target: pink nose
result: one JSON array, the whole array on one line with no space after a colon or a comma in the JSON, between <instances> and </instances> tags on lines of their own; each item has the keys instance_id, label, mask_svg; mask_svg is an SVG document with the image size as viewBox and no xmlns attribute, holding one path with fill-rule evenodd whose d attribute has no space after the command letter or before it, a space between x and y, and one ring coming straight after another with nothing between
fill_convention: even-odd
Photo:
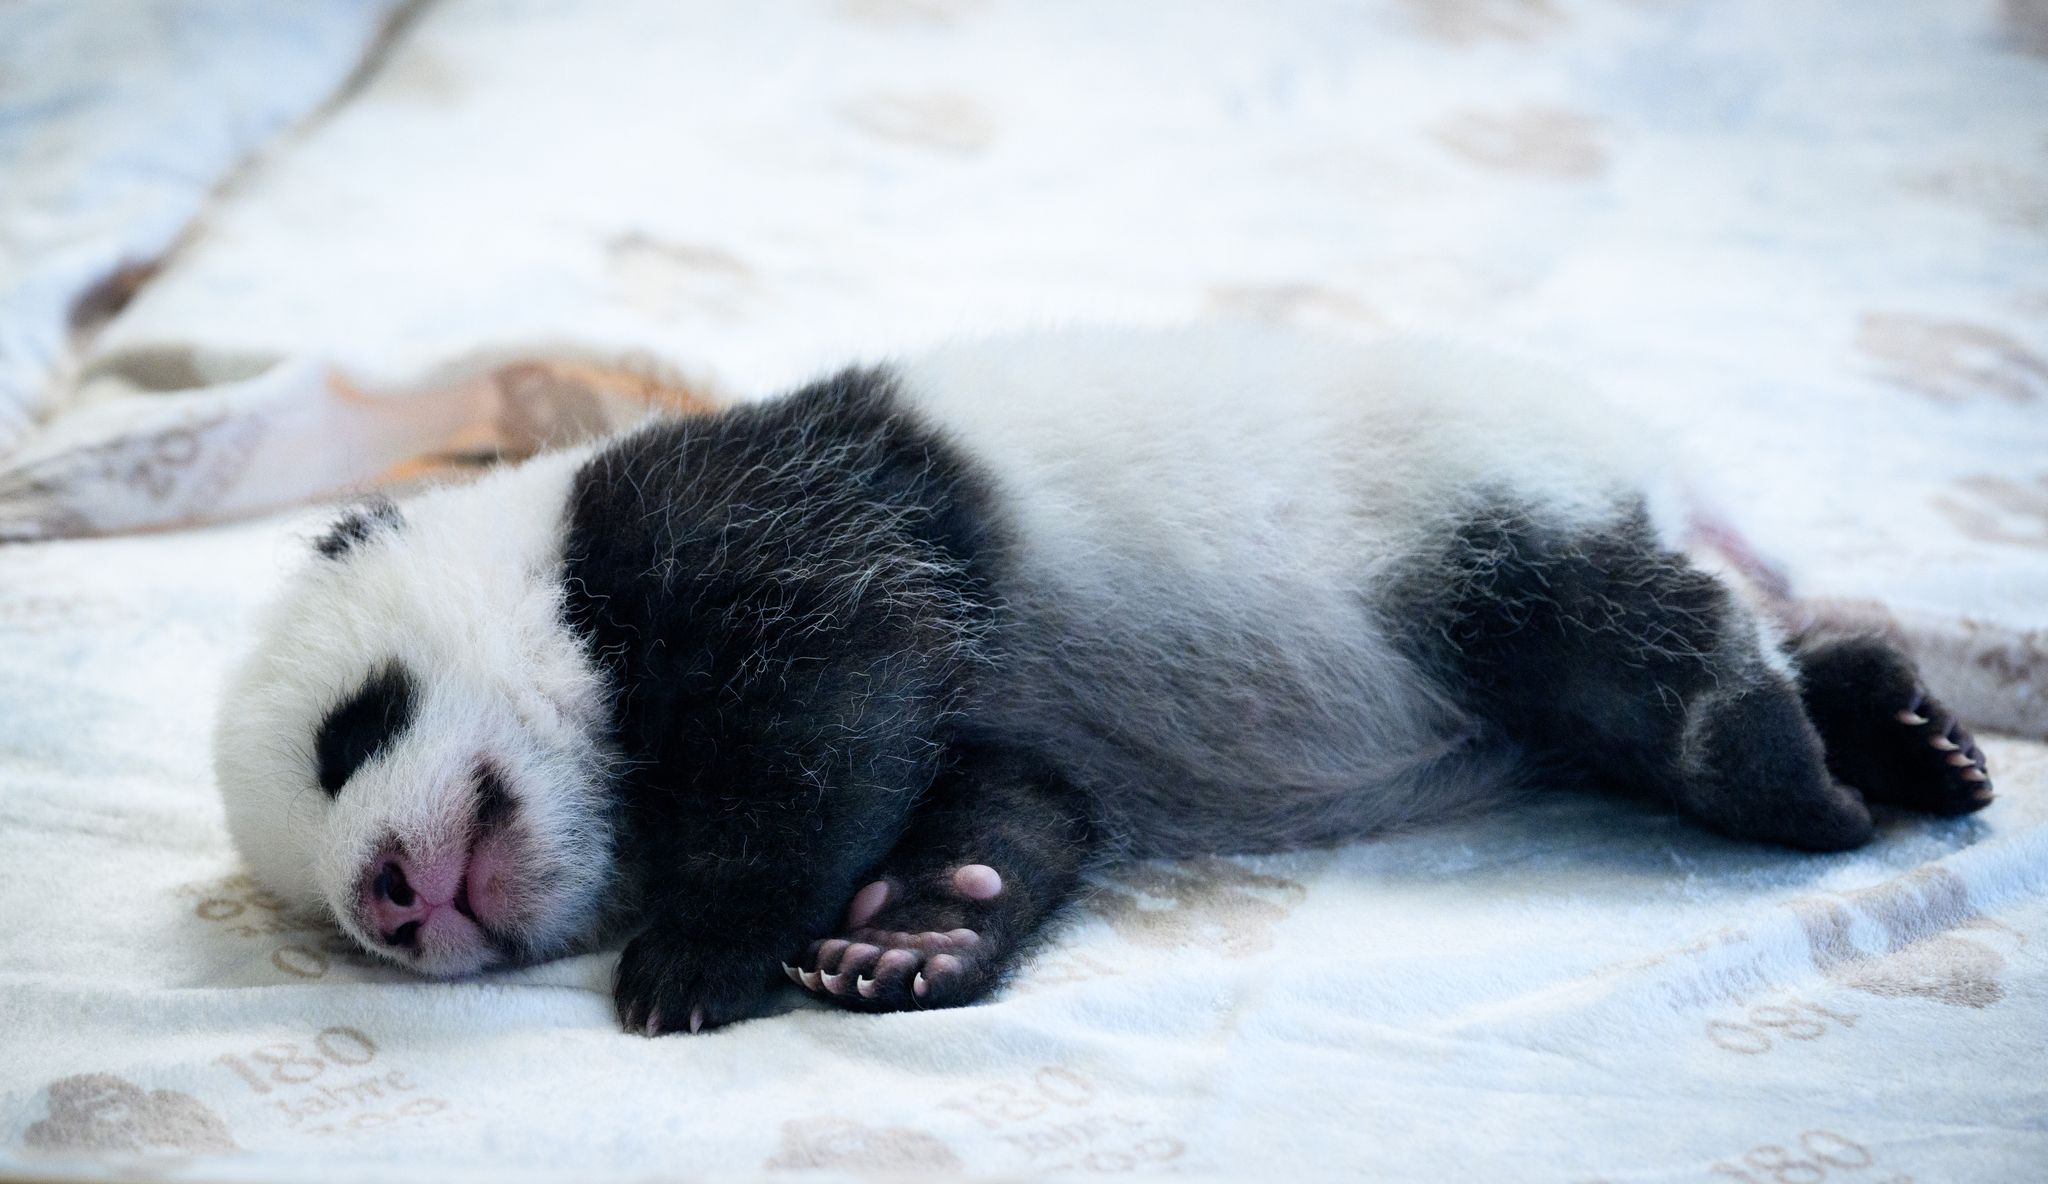
<instances>
[{"instance_id":1,"label":"pink nose","mask_svg":"<svg viewBox=\"0 0 2048 1184\"><path fill-rule=\"evenodd\" d=\"M382 941L396 948L418 948L421 929L437 910L461 907L457 901L462 885L462 857L422 866L394 849L374 858L364 884L364 907L370 926Z\"/></svg>"},{"instance_id":2,"label":"pink nose","mask_svg":"<svg viewBox=\"0 0 2048 1184\"><path fill-rule=\"evenodd\" d=\"M385 943L397 947L416 947L420 927L433 909L411 886L407 871L400 857L387 857L369 885L367 908L371 926Z\"/></svg>"}]
</instances>

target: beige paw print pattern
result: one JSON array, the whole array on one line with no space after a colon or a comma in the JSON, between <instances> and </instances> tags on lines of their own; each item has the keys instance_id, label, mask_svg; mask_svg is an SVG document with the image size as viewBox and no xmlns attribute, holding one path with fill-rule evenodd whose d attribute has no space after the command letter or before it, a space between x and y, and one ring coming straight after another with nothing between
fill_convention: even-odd
<instances>
[{"instance_id":1,"label":"beige paw print pattern","mask_svg":"<svg viewBox=\"0 0 2048 1184\"><path fill-rule=\"evenodd\" d=\"M885 141L941 153L964 155L980 152L993 142L996 132L994 120L972 96L957 91L941 89L911 93L879 92L852 100L842 106L841 115L862 132Z\"/></svg>"},{"instance_id":2,"label":"beige paw print pattern","mask_svg":"<svg viewBox=\"0 0 2048 1184\"><path fill-rule=\"evenodd\" d=\"M1099 882L1090 906L1125 940L1140 946L1168 949L1197 945L1212 949L1231 959L1264 953L1275 945L1275 927L1295 910L1306 896L1306 888L1298 881L1254 871L1228 859L1208 858L1182 863L1144 863L1119 871L1114 878Z\"/></svg>"},{"instance_id":3,"label":"beige paw print pattern","mask_svg":"<svg viewBox=\"0 0 2048 1184\"><path fill-rule=\"evenodd\" d=\"M447 57L416 49L398 56L379 69L376 81L381 98L417 104L424 107L443 108L455 106L464 96L465 84L458 69Z\"/></svg>"},{"instance_id":4,"label":"beige paw print pattern","mask_svg":"<svg viewBox=\"0 0 2048 1184\"><path fill-rule=\"evenodd\" d=\"M2014 404L2034 403L2048 394L2048 360L2008 333L1972 322L1874 311L1863 316L1856 338L1857 349L1875 364L1879 377L1946 405L1988 399Z\"/></svg>"},{"instance_id":5,"label":"beige paw print pattern","mask_svg":"<svg viewBox=\"0 0 2048 1184\"><path fill-rule=\"evenodd\" d=\"M917 26L940 28L954 25L980 6L980 0L842 0L838 10L845 18L858 22L882 27Z\"/></svg>"},{"instance_id":6,"label":"beige paw print pattern","mask_svg":"<svg viewBox=\"0 0 2048 1184\"><path fill-rule=\"evenodd\" d=\"M48 1086L48 1115L29 1126L23 1137L26 1146L43 1151L67 1151L202 1154L234 1151L237 1147L224 1122L196 1098L181 1092L161 1089L149 1091L113 1074L93 1073L62 1078Z\"/></svg>"},{"instance_id":7,"label":"beige paw print pattern","mask_svg":"<svg viewBox=\"0 0 2048 1184\"><path fill-rule=\"evenodd\" d=\"M1534 105L1503 112L1462 111L1431 128L1433 139L1470 163L1501 171L1558 180L1581 180L1598 175L1606 166L1606 152L1600 141L1597 123L1585 115L1555 107Z\"/></svg>"},{"instance_id":8,"label":"beige paw print pattern","mask_svg":"<svg viewBox=\"0 0 2048 1184\"><path fill-rule=\"evenodd\" d=\"M607 262L614 285L624 303L661 319L680 320L701 317L724 322L739 321L758 309L764 298L763 287L754 268L733 253L711 244L665 241L635 231L616 237L607 244Z\"/></svg>"},{"instance_id":9,"label":"beige paw print pattern","mask_svg":"<svg viewBox=\"0 0 2048 1184\"><path fill-rule=\"evenodd\" d=\"M2007 545L2048 549L2048 473L2042 473L2030 481L1990 475L1973 475L1956 480L1949 490L1934 496L1934 505L1960 532L1977 541Z\"/></svg>"},{"instance_id":10,"label":"beige paw print pattern","mask_svg":"<svg viewBox=\"0 0 2048 1184\"><path fill-rule=\"evenodd\" d=\"M325 912L292 910L283 899L258 885L249 874L239 873L225 877L179 885L174 894L192 902L191 915L214 933L233 938L273 944L268 959L270 966L289 981L321 979L337 964L363 969L382 969L379 961L341 933Z\"/></svg>"},{"instance_id":11,"label":"beige paw print pattern","mask_svg":"<svg viewBox=\"0 0 2048 1184\"><path fill-rule=\"evenodd\" d=\"M1387 320L1362 299L1328 286L1306 282L1222 284L1209 290L1207 313L1230 319L1339 332L1364 329L1377 330L1387 328Z\"/></svg>"},{"instance_id":12,"label":"beige paw print pattern","mask_svg":"<svg viewBox=\"0 0 2048 1184\"><path fill-rule=\"evenodd\" d=\"M1969 661L1973 670L1994 680L1996 686L2014 697L2034 700L2042 687L2048 687L2048 630L2009 630L1983 623L1966 622L1962 631L1971 655ZM2001 763L2011 768L2011 757Z\"/></svg>"},{"instance_id":13,"label":"beige paw print pattern","mask_svg":"<svg viewBox=\"0 0 2048 1184\"><path fill-rule=\"evenodd\" d=\"M1829 981L1883 998L1923 998L1958 1007L1987 1008L2006 997L2000 979L2006 968L2006 957L1996 945L2025 942L2023 937L2009 928L1980 914L1970 902L1964 881L1945 868L1929 866L1885 884L1848 894L1809 898L1790 905L1805 930L1816 967Z\"/></svg>"},{"instance_id":14,"label":"beige paw print pattern","mask_svg":"<svg viewBox=\"0 0 2048 1184\"><path fill-rule=\"evenodd\" d=\"M1494 41L1529 43L1562 30L1568 22L1553 0L1404 0L1403 6L1424 35L1452 45L1469 46Z\"/></svg>"},{"instance_id":15,"label":"beige paw print pattern","mask_svg":"<svg viewBox=\"0 0 2048 1184\"><path fill-rule=\"evenodd\" d=\"M949 1145L927 1132L902 1127L871 1127L852 1119L836 1117L814 1117L783 1122L780 1149L762 1165L767 1169L828 1170L863 1172L901 1172L958 1171L964 1165Z\"/></svg>"},{"instance_id":16,"label":"beige paw print pattern","mask_svg":"<svg viewBox=\"0 0 2048 1184\"><path fill-rule=\"evenodd\" d=\"M2019 171L1998 163L1971 161L1930 170L1909 172L1901 180L1906 190L1980 214L1996 224L2023 229L2048 229L2048 183L2038 174Z\"/></svg>"}]
</instances>

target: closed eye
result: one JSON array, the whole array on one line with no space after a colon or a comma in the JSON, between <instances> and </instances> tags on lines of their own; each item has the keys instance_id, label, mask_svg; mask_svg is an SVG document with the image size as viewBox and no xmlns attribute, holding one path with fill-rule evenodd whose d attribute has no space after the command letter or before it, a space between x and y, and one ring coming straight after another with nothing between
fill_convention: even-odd
<instances>
[{"instance_id":1,"label":"closed eye","mask_svg":"<svg viewBox=\"0 0 2048 1184\"><path fill-rule=\"evenodd\" d=\"M414 719L416 694L413 678L394 661L368 677L358 690L331 710L322 722L315 740L318 784L331 796L335 796L355 772L399 737Z\"/></svg>"}]
</instances>

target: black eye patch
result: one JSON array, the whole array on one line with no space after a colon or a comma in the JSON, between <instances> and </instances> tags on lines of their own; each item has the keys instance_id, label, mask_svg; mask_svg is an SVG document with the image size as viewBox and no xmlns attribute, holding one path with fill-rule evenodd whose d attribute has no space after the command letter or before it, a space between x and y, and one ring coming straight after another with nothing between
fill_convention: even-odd
<instances>
[{"instance_id":1,"label":"black eye patch","mask_svg":"<svg viewBox=\"0 0 2048 1184\"><path fill-rule=\"evenodd\" d=\"M356 692L329 712L318 730L315 747L319 785L331 796L335 796L359 767L392 743L411 724L415 710L415 685L409 673L393 662L370 676Z\"/></svg>"},{"instance_id":2,"label":"black eye patch","mask_svg":"<svg viewBox=\"0 0 2048 1184\"><path fill-rule=\"evenodd\" d=\"M382 495L374 495L365 499L334 522L327 532L314 542L314 549L327 559L341 559L357 546L382 531L397 529L405 523L402 512L391 499Z\"/></svg>"},{"instance_id":3,"label":"black eye patch","mask_svg":"<svg viewBox=\"0 0 2048 1184\"><path fill-rule=\"evenodd\" d=\"M480 765L476 773L476 795L475 824L481 831L494 830L512 814L515 803L502 775L495 765L485 762Z\"/></svg>"}]
</instances>

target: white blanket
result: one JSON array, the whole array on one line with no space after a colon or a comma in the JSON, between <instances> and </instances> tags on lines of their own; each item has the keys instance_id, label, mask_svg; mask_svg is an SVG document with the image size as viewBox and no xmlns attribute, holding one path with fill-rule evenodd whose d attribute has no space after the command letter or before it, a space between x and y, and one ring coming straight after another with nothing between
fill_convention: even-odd
<instances>
[{"instance_id":1,"label":"white blanket","mask_svg":"<svg viewBox=\"0 0 2048 1184\"><path fill-rule=\"evenodd\" d=\"M2048 736L2048 79L2048 15L2036 4L1398 0L1258 6L853 0L798 6L447 2L427 8L357 93L228 186L163 270L64 366L87 376L12 454L0 439L0 515L49 536L151 520L92 517L135 470L102 433L233 418L252 372L393 375L391 399L435 398L425 362L509 342L572 339L610 355L644 351L721 388L751 396L853 355L1017 320L1241 315L1355 333L1406 327L1486 337L1578 367L1687 438L1722 500L1810 592L1875 601L1979 721ZM2048 744L1987 741L2001 800L1969 821L1891 817L1868 850L1819 858L1728 844L1654 810L1575 798L1327 853L1135 868L1108 879L994 1003L956 1012L866 1018L788 997L791 1012L700 1037L645 1041L612 1031L604 954L448 985L379 970L239 877L209 780L206 739L221 671L306 526L278 521L0 549L0 1171L242 1179L728 1177L816 1168L920 1174L1120 1171L1292 1178L1925 1182L2032 1179L2048 1159ZM211 505L246 511L297 454L230 431L206 458ZM378 463L309 466L304 493L381 473ZM46 301L0 327L62 349ZM147 373L113 417L95 375ZM295 406L293 388L263 377L266 415ZM34 5L0 9L0 44L18 34ZM22 243L24 218L0 201L0 235ZM0 129L62 115L9 108ZM156 522L207 512L196 493Z\"/></svg>"},{"instance_id":2,"label":"white blanket","mask_svg":"<svg viewBox=\"0 0 2048 1184\"><path fill-rule=\"evenodd\" d=\"M207 765L207 731L223 655L241 642L250 606L304 539L266 526L0 550L0 710L8 741L0 821L0 989L8 1022L0 1050L0 1163L40 1172L161 1170L167 1158L201 1179L722 1177L790 1167L1202 1172L1261 1179L1703 1180L1722 1164L1760 1179L2023 1181L2048 1160L2041 1073L2048 1022L2048 745L1990 742L2002 800L1970 821L1893 818L1868 850L1824 858L1736 845L1651 809L1562 797L1514 814L1313 854L1140 867L1111 878L993 1003L965 1010L875 1017L836 1012L785 991L790 1012L702 1036L650 1041L616 1032L607 991L612 957L598 954L464 983L430 984L369 964L318 922L286 916L240 872L224 841Z\"/></svg>"}]
</instances>

